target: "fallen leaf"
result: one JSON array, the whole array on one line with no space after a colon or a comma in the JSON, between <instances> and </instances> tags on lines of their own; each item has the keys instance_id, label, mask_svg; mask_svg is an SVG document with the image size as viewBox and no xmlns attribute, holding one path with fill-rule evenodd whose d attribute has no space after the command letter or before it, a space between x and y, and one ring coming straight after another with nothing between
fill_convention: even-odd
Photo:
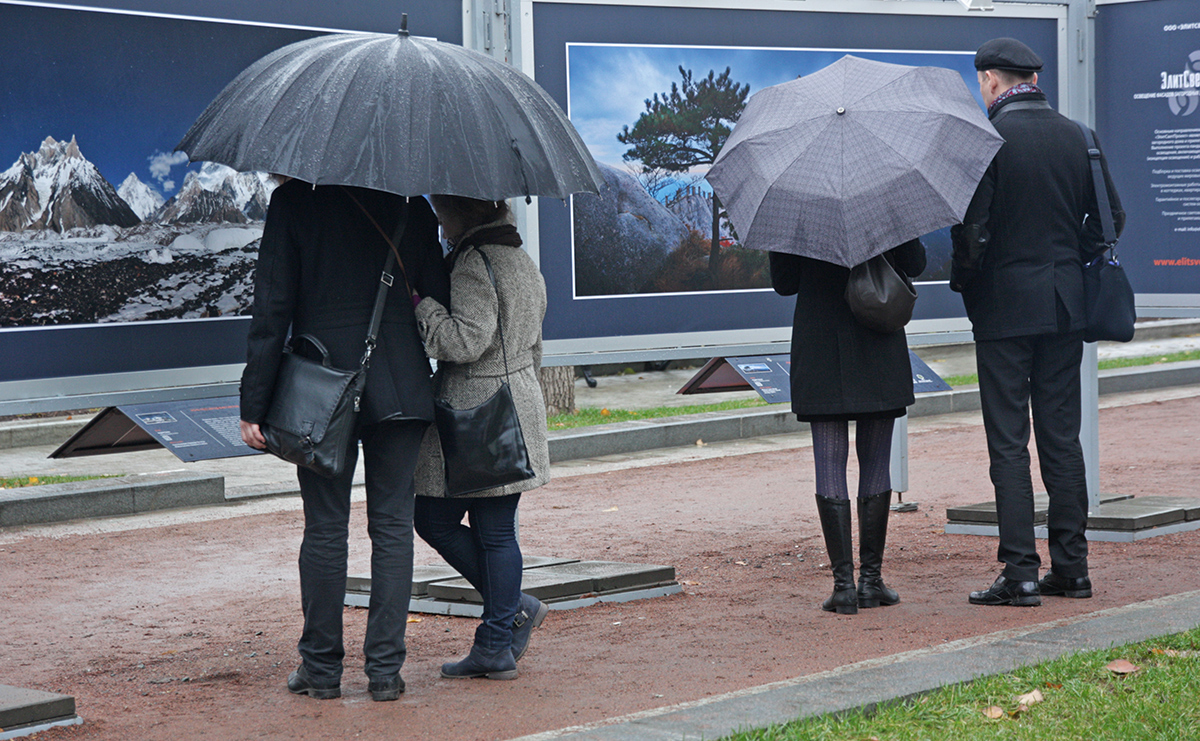
<instances>
[{"instance_id":1,"label":"fallen leaf","mask_svg":"<svg viewBox=\"0 0 1200 741\"><path fill-rule=\"evenodd\" d=\"M1016 702L1020 705L1026 706L1026 710L1030 706L1044 701L1044 697L1038 688L1026 694L1021 695L1016 698Z\"/></svg>"},{"instance_id":2,"label":"fallen leaf","mask_svg":"<svg viewBox=\"0 0 1200 741\"><path fill-rule=\"evenodd\" d=\"M1047 682L1044 685L1051 689L1060 689L1064 686L1062 684Z\"/></svg>"},{"instance_id":3,"label":"fallen leaf","mask_svg":"<svg viewBox=\"0 0 1200 741\"><path fill-rule=\"evenodd\" d=\"M701 583L696 581L690 581L686 580L681 582L681 584L686 585L693 586L697 586L701 585Z\"/></svg>"},{"instance_id":4,"label":"fallen leaf","mask_svg":"<svg viewBox=\"0 0 1200 741\"><path fill-rule=\"evenodd\" d=\"M418 623L422 622L422 618L417 617L413 617L409 616L407 620L408 623Z\"/></svg>"},{"instance_id":5,"label":"fallen leaf","mask_svg":"<svg viewBox=\"0 0 1200 741\"><path fill-rule=\"evenodd\" d=\"M603 416L610 416L611 414L610 410L606 408L603 408L599 413Z\"/></svg>"},{"instance_id":6,"label":"fallen leaf","mask_svg":"<svg viewBox=\"0 0 1200 741\"><path fill-rule=\"evenodd\" d=\"M735 564L740 565L747 565L747 562L743 561L735 561Z\"/></svg>"},{"instance_id":7,"label":"fallen leaf","mask_svg":"<svg viewBox=\"0 0 1200 741\"><path fill-rule=\"evenodd\" d=\"M1105 666L1107 669L1116 674L1123 675L1137 672L1141 668L1124 659L1117 659Z\"/></svg>"},{"instance_id":8,"label":"fallen leaf","mask_svg":"<svg viewBox=\"0 0 1200 741\"><path fill-rule=\"evenodd\" d=\"M614 506L612 507L601 511L607 512L611 512L618 511L618 506Z\"/></svg>"},{"instance_id":9,"label":"fallen leaf","mask_svg":"<svg viewBox=\"0 0 1200 741\"><path fill-rule=\"evenodd\" d=\"M697 439L696 443L695 443L697 447L703 447L707 445L702 439Z\"/></svg>"},{"instance_id":10,"label":"fallen leaf","mask_svg":"<svg viewBox=\"0 0 1200 741\"><path fill-rule=\"evenodd\" d=\"M990 706L982 711L985 716L990 719L997 720L1003 718L1006 714L1004 710L998 706Z\"/></svg>"}]
</instances>

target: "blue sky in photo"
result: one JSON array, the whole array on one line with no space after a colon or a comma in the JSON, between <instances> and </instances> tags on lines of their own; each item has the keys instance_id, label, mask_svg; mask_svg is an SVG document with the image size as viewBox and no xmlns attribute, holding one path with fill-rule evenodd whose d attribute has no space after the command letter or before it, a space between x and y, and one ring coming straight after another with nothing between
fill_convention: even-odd
<instances>
[{"instance_id":1,"label":"blue sky in photo","mask_svg":"<svg viewBox=\"0 0 1200 741\"><path fill-rule=\"evenodd\" d=\"M569 116L596 160L623 170L627 169L622 157L627 148L615 138L624 126L632 126L645 110L645 101L655 93L668 93L672 84L681 81L679 66L692 70L693 79L705 78L712 69L719 75L729 66L733 82L750 85L750 94L769 86L812 74L848 54L894 64L947 67L961 74L967 87L982 107L973 61L975 50L961 52L880 51L851 49L771 49L723 47L567 44ZM707 184L702 180L698 185L707 189Z\"/></svg>"},{"instance_id":2,"label":"blue sky in photo","mask_svg":"<svg viewBox=\"0 0 1200 741\"><path fill-rule=\"evenodd\" d=\"M179 156L168 155L215 95L247 65L280 46L317 35L312 31L0 4L0 27L11 42L0 48L0 63L6 74L0 89L0 172L11 166L23 152L36 151L46 137L68 142L74 135L82 152L115 187L131 172L169 197L181 186L186 169ZM152 159L160 166L152 172Z\"/></svg>"}]
</instances>

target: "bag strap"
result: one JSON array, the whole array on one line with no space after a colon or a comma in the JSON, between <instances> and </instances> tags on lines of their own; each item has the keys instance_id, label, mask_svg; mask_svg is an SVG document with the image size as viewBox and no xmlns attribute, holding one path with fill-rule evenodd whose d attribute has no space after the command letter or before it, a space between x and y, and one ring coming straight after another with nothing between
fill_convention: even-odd
<instances>
[{"instance_id":1,"label":"bag strap","mask_svg":"<svg viewBox=\"0 0 1200 741\"><path fill-rule=\"evenodd\" d=\"M1079 121L1074 121L1083 133L1088 147L1087 153L1089 158L1102 232L1106 247L1115 254L1115 247L1118 241L1112 216L1110 202L1101 164L1101 154L1090 128Z\"/></svg>"},{"instance_id":2,"label":"bag strap","mask_svg":"<svg viewBox=\"0 0 1200 741\"><path fill-rule=\"evenodd\" d=\"M365 371L369 366L370 358L376 346L388 292L394 281L394 269L398 263L408 291L407 295L412 295L412 290L393 240L388 238L372 215L349 190L342 186L343 190L368 218L383 237L391 249L387 256L380 280L369 326L365 350L360 362L360 368ZM408 218L408 205L401 211L395 233L395 241L399 241L405 232Z\"/></svg>"},{"instance_id":3,"label":"bag strap","mask_svg":"<svg viewBox=\"0 0 1200 741\"><path fill-rule=\"evenodd\" d=\"M407 201L404 209L403 209L393 237L389 238L373 216L345 186L339 186L361 210L383 238L390 248L395 261L399 266L405 285L408 290L407 295L411 296L413 292L402 260L395 244L400 242L405 231L408 215Z\"/></svg>"},{"instance_id":4,"label":"bag strap","mask_svg":"<svg viewBox=\"0 0 1200 741\"><path fill-rule=\"evenodd\" d=\"M476 248L476 250L483 260L489 277L497 296L497 323L502 349L502 355L504 363L506 383L508 381L509 375L503 331L502 322L502 309L500 303L500 298L499 291L492 265L488 256L482 249Z\"/></svg>"}]
</instances>

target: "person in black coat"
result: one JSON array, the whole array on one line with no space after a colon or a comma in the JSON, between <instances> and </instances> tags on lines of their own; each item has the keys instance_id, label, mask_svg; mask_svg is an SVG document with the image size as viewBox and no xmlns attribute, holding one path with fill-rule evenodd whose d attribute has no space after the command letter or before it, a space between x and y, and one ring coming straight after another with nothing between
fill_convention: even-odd
<instances>
[{"instance_id":1,"label":"person in black coat","mask_svg":"<svg viewBox=\"0 0 1200 741\"><path fill-rule=\"evenodd\" d=\"M853 615L859 609L899 603L899 595L885 585L880 574L891 502L890 451L894 422L914 401L910 361L904 330L881 334L858 323L844 297L850 270L832 263L773 251L769 256L772 286L780 295L797 297L793 324L791 386L792 408L799 420L811 423L816 474L816 501L834 578L834 593L821 605L824 610ZM860 555L860 578L855 588L847 469L850 419L856 421L856 447L860 471L857 496ZM885 253L894 268L913 278L925 270L925 248L916 238Z\"/></svg>"},{"instance_id":2,"label":"person in black coat","mask_svg":"<svg viewBox=\"0 0 1200 741\"><path fill-rule=\"evenodd\" d=\"M272 194L256 267L253 312L241 388L241 435L250 447L264 448L261 426L266 418L285 341L289 335L313 334L328 351L334 368L356 369L363 355L373 306L389 246L381 231L393 238L402 214L407 212L406 226L397 248L403 266L387 296L377 346L372 353L356 431L364 456L369 536L372 542L372 588L364 646L365 668L373 700L396 700L405 687L399 673L405 657L404 639L411 586L413 551L414 474L420 443L433 414L431 369L417 331L412 299L405 289L404 273L420 294L449 299L449 278L443 266L436 219L427 201L359 188L320 186L291 179ZM339 697L344 653L342 629L351 485L358 454L358 440L352 441L343 475L329 480L302 467L297 470L306 518L299 562L304 628L298 644L302 664L288 677L289 691L323 699Z\"/></svg>"},{"instance_id":3,"label":"person in black coat","mask_svg":"<svg viewBox=\"0 0 1200 741\"><path fill-rule=\"evenodd\" d=\"M1036 81L1043 62L1028 46L1014 39L1002 38L983 43L974 60L990 120L1005 141L982 178L961 225L952 228L953 249L951 289L961 292L975 337L981 401L999 524L998 560L1006 565L991 588L970 594L972 604L1033 606L1041 603L1041 594L1091 597L1085 530L1087 514L1086 474L1079 436L1081 421L1080 369L1085 325L1083 264L1104 249L1086 137L1076 124L1052 109ZM1050 499L1048 523L1051 569L1038 584L1040 560L1035 547L1033 493L1028 450L1031 406L1042 477ZM1125 218L1103 154L1098 152L1117 233L1123 228Z\"/></svg>"}]
</instances>

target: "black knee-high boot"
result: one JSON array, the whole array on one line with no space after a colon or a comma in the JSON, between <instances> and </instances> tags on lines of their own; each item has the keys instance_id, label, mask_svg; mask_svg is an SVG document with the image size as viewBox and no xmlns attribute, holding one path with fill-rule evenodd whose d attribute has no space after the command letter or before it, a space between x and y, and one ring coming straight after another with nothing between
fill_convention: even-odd
<instances>
[{"instance_id":1,"label":"black knee-high boot","mask_svg":"<svg viewBox=\"0 0 1200 741\"><path fill-rule=\"evenodd\" d=\"M868 497L857 499L857 505L860 534L860 571L857 592L858 607L866 608L894 605L900 601L898 593L885 585L881 577L881 568L886 539L888 519L890 511L891 490Z\"/></svg>"},{"instance_id":2,"label":"black knee-high boot","mask_svg":"<svg viewBox=\"0 0 1200 741\"><path fill-rule=\"evenodd\" d=\"M833 499L817 495L816 500L824 537L834 578L834 591L830 598L824 601L821 606L823 610L845 614L856 614L858 609L858 596L855 588L853 560L851 522L851 507L848 499Z\"/></svg>"}]
</instances>

